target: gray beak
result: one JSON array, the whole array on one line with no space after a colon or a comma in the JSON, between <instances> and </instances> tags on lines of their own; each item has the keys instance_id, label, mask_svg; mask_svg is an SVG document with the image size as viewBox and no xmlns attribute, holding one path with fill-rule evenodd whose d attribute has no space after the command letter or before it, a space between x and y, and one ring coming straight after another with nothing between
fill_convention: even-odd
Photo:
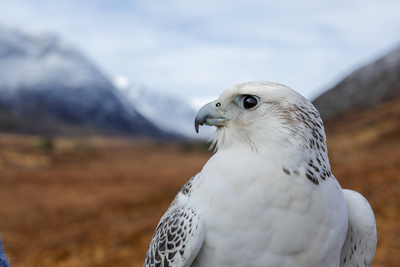
<instances>
[{"instance_id":1,"label":"gray beak","mask_svg":"<svg viewBox=\"0 0 400 267\"><path fill-rule=\"evenodd\" d=\"M222 102L218 100L209 103L202 107L197 114L195 120L195 129L198 134L199 130L199 125L218 126L224 126L228 120L225 116L225 110L223 106L222 107Z\"/></svg>"}]
</instances>

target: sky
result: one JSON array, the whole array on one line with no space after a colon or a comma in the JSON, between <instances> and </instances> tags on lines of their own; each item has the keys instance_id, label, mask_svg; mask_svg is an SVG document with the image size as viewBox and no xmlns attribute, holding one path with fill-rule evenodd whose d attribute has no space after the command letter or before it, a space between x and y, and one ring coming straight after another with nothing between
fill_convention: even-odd
<instances>
[{"instance_id":1,"label":"sky","mask_svg":"<svg viewBox=\"0 0 400 267\"><path fill-rule=\"evenodd\" d=\"M359 67L381 56L400 45L400 1L396 0L325 0L280 1L258 0L204 0L200 1L170 0L56 0L0 0L0 24L17 28L37 34L51 32L58 34L62 39L81 50L88 58L97 64L104 73L112 79L123 76L131 83L185 98L202 99L216 97L225 89L234 84L254 80L266 80L285 84L298 91L309 99L313 99Z\"/></svg>"}]
</instances>

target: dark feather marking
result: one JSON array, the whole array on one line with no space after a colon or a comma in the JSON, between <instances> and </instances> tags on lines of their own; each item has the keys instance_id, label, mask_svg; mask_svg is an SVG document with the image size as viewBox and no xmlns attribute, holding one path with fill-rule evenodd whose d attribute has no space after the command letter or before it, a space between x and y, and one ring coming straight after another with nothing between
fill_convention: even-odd
<instances>
[{"instance_id":1,"label":"dark feather marking","mask_svg":"<svg viewBox=\"0 0 400 267\"><path fill-rule=\"evenodd\" d=\"M174 257L177 252L178 251L173 251L175 252L170 252L168 255L168 259L170 260Z\"/></svg>"},{"instance_id":2,"label":"dark feather marking","mask_svg":"<svg viewBox=\"0 0 400 267\"><path fill-rule=\"evenodd\" d=\"M180 191L181 192L185 195L190 195L193 183L193 180L198 176L196 175L195 175L184 184Z\"/></svg>"},{"instance_id":3,"label":"dark feather marking","mask_svg":"<svg viewBox=\"0 0 400 267\"><path fill-rule=\"evenodd\" d=\"M312 182L317 185L319 184L318 180L314 177L316 176L309 175L311 174L306 173L306 177Z\"/></svg>"},{"instance_id":4,"label":"dark feather marking","mask_svg":"<svg viewBox=\"0 0 400 267\"><path fill-rule=\"evenodd\" d=\"M283 167L282 169L284 173L287 173L285 174L290 175L290 171L287 169Z\"/></svg>"}]
</instances>

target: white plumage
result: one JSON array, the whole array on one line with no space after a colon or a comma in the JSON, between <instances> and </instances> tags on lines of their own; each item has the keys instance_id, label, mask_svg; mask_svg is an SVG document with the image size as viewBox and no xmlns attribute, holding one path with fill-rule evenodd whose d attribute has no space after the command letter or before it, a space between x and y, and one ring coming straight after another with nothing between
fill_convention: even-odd
<instances>
[{"instance_id":1,"label":"white plumage","mask_svg":"<svg viewBox=\"0 0 400 267\"><path fill-rule=\"evenodd\" d=\"M144 266L279 266L283 267L296 266L312 267L323 266L370 266L374 255L377 241L374 215L367 201L359 194L350 190L343 190L331 172L326 148L324 128L318 113L311 103L294 91L284 85L267 82L250 82L231 87L222 93L219 99L204 106L197 115L195 124L196 132L201 124L217 126L213 141L217 151L200 172L184 185L159 223L149 247Z\"/></svg>"}]
</instances>

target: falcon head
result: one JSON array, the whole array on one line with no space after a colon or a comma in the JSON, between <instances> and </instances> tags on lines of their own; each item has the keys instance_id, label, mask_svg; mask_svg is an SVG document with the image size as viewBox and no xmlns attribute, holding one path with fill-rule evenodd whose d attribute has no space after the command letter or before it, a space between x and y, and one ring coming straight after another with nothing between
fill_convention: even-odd
<instances>
[{"instance_id":1,"label":"falcon head","mask_svg":"<svg viewBox=\"0 0 400 267\"><path fill-rule=\"evenodd\" d=\"M213 137L213 143L218 150L231 147L233 145L242 144L250 147L254 150L258 151L264 147L268 148L277 147L280 151L284 147L295 147L312 149L326 151L324 128L319 114L313 105L309 101L293 90L281 84L269 82L249 82L240 84L227 89L221 94L220 98L207 104L200 109L195 120L195 129L197 133L200 125L216 126L217 129Z\"/></svg>"}]
</instances>

